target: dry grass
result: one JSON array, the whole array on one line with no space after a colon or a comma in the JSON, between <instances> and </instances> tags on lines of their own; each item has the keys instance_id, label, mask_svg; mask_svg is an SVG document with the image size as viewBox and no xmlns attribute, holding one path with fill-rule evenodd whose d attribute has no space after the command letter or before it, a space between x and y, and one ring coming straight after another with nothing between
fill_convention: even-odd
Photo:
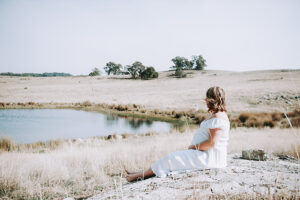
<instances>
[{"instance_id":1,"label":"dry grass","mask_svg":"<svg viewBox=\"0 0 300 200\"><path fill-rule=\"evenodd\" d=\"M109 79L109 77L104 77L100 80L92 77L49 77L45 78L33 77L25 81L21 80L17 77L1 77L1 81L7 82L4 84L0 84L0 92L1 90L0 102L11 102L9 103L26 102L46 103L53 102L70 103L88 101L93 102L96 104L103 103L121 105L135 104L136 105L144 105L146 110L158 109L161 110L185 110L194 109L206 110L206 106L203 100L207 89L212 86L217 85L221 86L226 91L227 99L227 108L229 112L239 112L243 111L256 112L266 111L269 112L278 111L276 112L290 111L299 105L300 91L300 78L299 80L300 70L284 72L278 70L241 72L219 71L206 70L204 71L195 71L191 77L180 79L176 79L168 77L171 72L160 72L158 79L148 81L125 79ZM248 81L254 79L258 81ZM24 87L28 87L27 91Z\"/></svg>"},{"instance_id":2,"label":"dry grass","mask_svg":"<svg viewBox=\"0 0 300 200\"><path fill-rule=\"evenodd\" d=\"M266 152L276 154L285 154L299 159L300 145L300 129L288 129L272 128L274 129L268 128L261 129L251 128L239 128L235 129L232 129L230 133L230 138L228 148L229 153L241 152L241 150L246 149L251 149L255 148L264 149Z\"/></svg>"},{"instance_id":3,"label":"dry grass","mask_svg":"<svg viewBox=\"0 0 300 200\"><path fill-rule=\"evenodd\" d=\"M4 151L11 152L28 152L37 153L35 152L42 153L59 148L60 146L69 141L69 140L64 141L62 140L52 140L45 142L36 142L29 144L16 144L8 137L2 136L0 139L0 153Z\"/></svg>"},{"instance_id":4,"label":"dry grass","mask_svg":"<svg viewBox=\"0 0 300 200\"><path fill-rule=\"evenodd\" d=\"M0 152L3 151L13 151L15 149L15 145L13 141L9 138L4 136L1 136L0 141Z\"/></svg>"},{"instance_id":5,"label":"dry grass","mask_svg":"<svg viewBox=\"0 0 300 200\"><path fill-rule=\"evenodd\" d=\"M287 119L284 114L285 113L273 112L269 113L263 112L249 113L251 112L243 112L239 114L238 118L231 118L231 125L234 127L246 127L259 128L268 127L272 128L274 127L289 128L291 127ZM287 116L291 122L292 127L300 127L300 109L295 109L294 111L287 113Z\"/></svg>"},{"instance_id":6,"label":"dry grass","mask_svg":"<svg viewBox=\"0 0 300 200\"><path fill-rule=\"evenodd\" d=\"M92 103L89 101L85 101L80 104L85 107L92 106Z\"/></svg>"},{"instance_id":7,"label":"dry grass","mask_svg":"<svg viewBox=\"0 0 300 200\"><path fill-rule=\"evenodd\" d=\"M52 150L46 151L39 153L33 149L22 152L18 152L16 149L12 152L2 152L0 155L0 198L8 197L15 199L46 199L61 198L69 196L86 196L98 193L103 189L113 186L115 180L119 180L125 168L133 171L146 169L154 162L169 152L179 150L186 149L190 143L194 132L186 132L182 133L177 132L166 134L150 134L146 137L134 137L124 136L125 139L118 139L106 140L102 138L93 138L82 140L69 140L61 143ZM243 149L254 148L264 148L267 152L292 154L294 150L291 145L297 145L299 149L299 129L295 129L293 134L291 129L253 129L239 128L231 131L228 149L229 153L239 152Z\"/></svg>"}]
</instances>

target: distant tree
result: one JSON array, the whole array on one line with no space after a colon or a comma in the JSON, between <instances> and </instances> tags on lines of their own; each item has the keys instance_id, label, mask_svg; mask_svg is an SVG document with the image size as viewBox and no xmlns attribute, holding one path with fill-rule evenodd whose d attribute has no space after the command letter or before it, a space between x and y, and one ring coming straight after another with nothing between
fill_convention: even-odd
<instances>
[{"instance_id":1,"label":"distant tree","mask_svg":"<svg viewBox=\"0 0 300 200\"><path fill-rule=\"evenodd\" d=\"M158 72L155 71L154 67L146 67L146 68L145 70L141 72L141 79L148 80L146 79L158 78Z\"/></svg>"},{"instance_id":2,"label":"distant tree","mask_svg":"<svg viewBox=\"0 0 300 200\"><path fill-rule=\"evenodd\" d=\"M174 64L175 65L170 68L175 70L182 69L180 70L188 69L192 69L193 67L193 62L192 62L187 59L183 57L178 56L176 57L171 60Z\"/></svg>"},{"instance_id":3,"label":"distant tree","mask_svg":"<svg viewBox=\"0 0 300 200\"><path fill-rule=\"evenodd\" d=\"M143 72L145 69L145 67L141 62L137 61L135 62L130 66L127 66L127 70L132 77L132 78L137 79L135 78L141 77L142 70Z\"/></svg>"},{"instance_id":4,"label":"distant tree","mask_svg":"<svg viewBox=\"0 0 300 200\"><path fill-rule=\"evenodd\" d=\"M104 68L105 72L109 75L111 74L116 75L118 75L122 73L122 66L121 64L117 64L113 62L108 62Z\"/></svg>"},{"instance_id":5,"label":"distant tree","mask_svg":"<svg viewBox=\"0 0 300 200\"><path fill-rule=\"evenodd\" d=\"M40 73L17 73L7 72L3 72L5 73L0 73L1 76L17 76L26 77L30 76L35 77L47 77L64 76L72 76L71 74L67 73L58 72L54 72L48 73L50 72Z\"/></svg>"},{"instance_id":6,"label":"distant tree","mask_svg":"<svg viewBox=\"0 0 300 200\"><path fill-rule=\"evenodd\" d=\"M130 75L128 68L132 67L130 66L132 65L128 65L121 67L124 69L122 70L121 71L120 73L123 75Z\"/></svg>"},{"instance_id":7,"label":"distant tree","mask_svg":"<svg viewBox=\"0 0 300 200\"><path fill-rule=\"evenodd\" d=\"M94 68L90 74L89 72L89 76L96 76L100 75L100 70L98 68Z\"/></svg>"},{"instance_id":8,"label":"distant tree","mask_svg":"<svg viewBox=\"0 0 300 200\"><path fill-rule=\"evenodd\" d=\"M187 74L183 72L183 70L179 68L175 70L174 76L178 78L183 78L187 77Z\"/></svg>"},{"instance_id":9,"label":"distant tree","mask_svg":"<svg viewBox=\"0 0 300 200\"><path fill-rule=\"evenodd\" d=\"M204 68L205 66L206 68L206 60L201 56L203 55L197 55L199 56L194 55L193 57L192 55L192 60L194 67L195 70L203 70Z\"/></svg>"}]
</instances>

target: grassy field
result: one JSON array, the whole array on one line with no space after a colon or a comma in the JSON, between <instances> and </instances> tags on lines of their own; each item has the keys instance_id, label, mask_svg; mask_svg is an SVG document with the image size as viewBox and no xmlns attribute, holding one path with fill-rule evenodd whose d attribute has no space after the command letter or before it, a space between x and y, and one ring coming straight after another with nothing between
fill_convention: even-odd
<instances>
[{"instance_id":1,"label":"grassy field","mask_svg":"<svg viewBox=\"0 0 300 200\"><path fill-rule=\"evenodd\" d=\"M182 133L175 132L167 134L147 134L150 136L129 136L124 139L118 139L106 140L102 138L93 138L81 140L71 140L61 141L51 146L35 145L20 150L16 149L0 153L0 198L25 199L46 199L61 198L71 196L79 198L93 195L99 193L103 190L114 186L115 182L125 182L124 175L124 169L135 171L147 169L151 164L166 154L173 151L186 149L191 141L194 131L193 130ZM230 135L230 141L228 147L228 153L240 153L242 149L259 148L264 148L268 153L277 154L283 154L298 157L297 153L300 149L299 140L299 129L291 129L266 128L262 129L242 128L232 129Z\"/></svg>"},{"instance_id":2,"label":"grassy field","mask_svg":"<svg viewBox=\"0 0 300 200\"><path fill-rule=\"evenodd\" d=\"M0 108L71 108L89 110L98 110L104 112L113 112L127 116L151 117L162 120L170 121L187 119L198 123L206 116L204 99L206 90L211 86L217 85L223 87L226 93L228 113L232 123L228 153L240 153L242 149L261 148L274 155L281 154L289 155L299 159L299 150L300 118L299 114L300 102L300 70L279 70L239 72L204 70L206 71L191 71L187 78L178 79L169 76L173 72L161 72L158 79L145 81L128 79L116 76L104 77L8 77L0 76ZM164 134L154 134L150 133L146 136L127 136L122 139L107 140L103 138L94 138L37 143L26 145L17 145L8 139L2 138L0 142L0 198L6 199L46 199L61 198L71 196L80 198L96 194L107 188L114 187L115 181L124 181L124 168L134 171L148 168L150 164L171 151L186 149L191 141L194 131L187 129L183 133L175 132ZM248 127L261 127L260 129Z\"/></svg>"},{"instance_id":3,"label":"grassy field","mask_svg":"<svg viewBox=\"0 0 300 200\"><path fill-rule=\"evenodd\" d=\"M270 112L274 111L283 112L288 112L300 107L300 102L300 78L300 70L274 70L242 72L220 71L204 70L206 71L191 71L187 78L178 79L169 76L172 72L159 72L159 79L147 80L140 80L124 79L120 77L29 77L24 78L0 76L0 102L7 103L22 103L31 102L44 104L55 103L72 103L88 101L95 104L102 103L121 105L132 104L140 105L146 110L153 110L155 109L169 111L175 110L177 111L193 109L207 110L204 101L205 93L208 88L215 85L220 86L225 89L227 101L227 106L229 113L240 112Z\"/></svg>"}]
</instances>

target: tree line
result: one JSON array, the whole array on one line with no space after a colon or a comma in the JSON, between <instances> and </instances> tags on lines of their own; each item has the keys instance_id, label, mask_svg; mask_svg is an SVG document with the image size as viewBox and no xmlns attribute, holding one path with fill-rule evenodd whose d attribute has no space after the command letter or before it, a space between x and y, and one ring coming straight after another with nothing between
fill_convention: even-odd
<instances>
[{"instance_id":1,"label":"tree line","mask_svg":"<svg viewBox=\"0 0 300 200\"><path fill-rule=\"evenodd\" d=\"M104 68L104 71L109 75L130 75L134 79L140 78L145 80L148 79L158 78L158 72L156 72L155 68L151 66L148 67L143 65L141 62L137 61L130 65L123 66L120 64L118 64L114 62L108 62ZM179 77L184 77L187 75L183 73L183 70L203 70L206 66L206 60L201 56L203 55L195 55L191 57L191 60L186 59L188 58L178 56L172 59L171 61L172 61L174 65L170 67L171 70L175 70L174 76ZM100 75L100 71L98 68L94 68L92 72L88 76L93 76Z\"/></svg>"},{"instance_id":2,"label":"tree line","mask_svg":"<svg viewBox=\"0 0 300 200\"><path fill-rule=\"evenodd\" d=\"M156 72L155 68L151 66L147 66L143 65L139 60L130 65L123 66L114 62L108 62L104 68L105 72L109 75L131 75L131 78L136 79L142 79L146 80L149 79L158 78L159 74ZM206 60L200 55L196 56L192 56L190 61L184 57L177 56L171 60L174 65L170 67L171 70L175 70L174 76L179 77L186 77L186 74L183 73L183 70L203 70L206 65ZM18 76L25 77L29 76L36 77L41 77L72 76L70 73L54 72L50 73L44 72L46 73L18 73L7 72L3 73L0 73L0 75L5 76ZM94 68L90 74L89 72L89 76L96 76L102 74L98 68Z\"/></svg>"},{"instance_id":3,"label":"tree line","mask_svg":"<svg viewBox=\"0 0 300 200\"><path fill-rule=\"evenodd\" d=\"M141 62L137 61L131 65L121 66L123 65L112 62L108 62L104 68L104 71L109 75L132 75L130 76L134 79L138 79L139 78L145 80L149 79L158 78L158 72L156 72L155 68L151 66L148 66L148 67L142 64ZM98 68L94 68L92 72L88 75L93 76L100 75L100 72Z\"/></svg>"},{"instance_id":4,"label":"tree line","mask_svg":"<svg viewBox=\"0 0 300 200\"><path fill-rule=\"evenodd\" d=\"M5 73L0 73L0 75L5 76L11 76L28 77L51 77L62 76L62 77L69 76L73 76L69 73L56 72L48 73L49 72L41 73L17 73L7 72L3 72Z\"/></svg>"}]
</instances>

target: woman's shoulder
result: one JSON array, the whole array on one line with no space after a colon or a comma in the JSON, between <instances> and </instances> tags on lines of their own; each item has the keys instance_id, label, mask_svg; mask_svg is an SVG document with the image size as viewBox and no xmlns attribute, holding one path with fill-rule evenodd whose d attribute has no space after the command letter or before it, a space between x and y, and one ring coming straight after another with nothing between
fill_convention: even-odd
<instances>
[{"instance_id":1,"label":"woman's shoulder","mask_svg":"<svg viewBox=\"0 0 300 200\"><path fill-rule=\"evenodd\" d=\"M217 117L214 117L212 118L207 121L208 125L208 126L210 129L219 128L224 128L226 127L230 124L229 119Z\"/></svg>"}]
</instances>

